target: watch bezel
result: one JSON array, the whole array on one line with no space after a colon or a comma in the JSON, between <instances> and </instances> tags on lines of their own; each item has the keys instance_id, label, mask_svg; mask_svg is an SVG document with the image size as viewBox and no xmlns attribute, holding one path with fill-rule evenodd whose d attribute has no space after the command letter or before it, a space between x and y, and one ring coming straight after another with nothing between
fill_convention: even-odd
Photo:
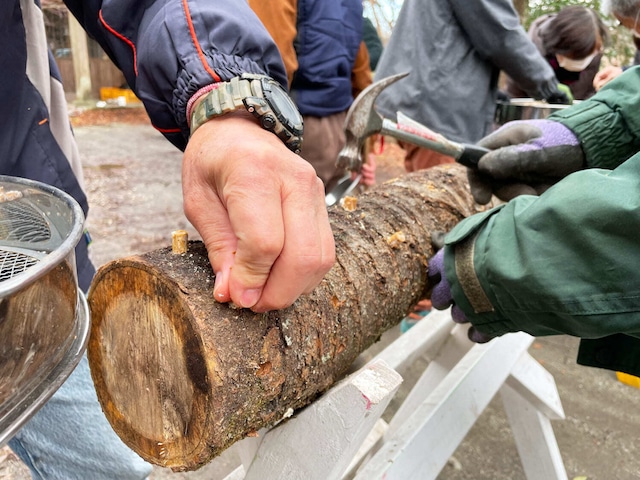
<instances>
[{"instance_id":1,"label":"watch bezel","mask_svg":"<svg viewBox=\"0 0 640 480\"><path fill-rule=\"evenodd\" d=\"M255 74L243 74L241 78L252 81L252 91L255 96L243 98L243 102L247 110L260 120L262 127L272 132L282 140L289 149L296 153L300 153L302 144L303 126L303 118L297 107L284 88L275 80L265 75ZM280 92L283 101L288 102L287 108L296 115L296 119L291 119L283 114L281 107L275 100L276 96L275 89ZM271 118L275 122L268 122Z\"/></svg>"},{"instance_id":2,"label":"watch bezel","mask_svg":"<svg viewBox=\"0 0 640 480\"><path fill-rule=\"evenodd\" d=\"M287 93L278 82L271 78L265 76L260 79L263 92L264 98L277 118L285 127L289 132L296 136L302 136L303 132L303 120L302 116L299 112L296 105ZM274 88L282 92L282 99L289 103L288 108L297 115L297 119L293 120L283 115L280 107L275 100L275 97L273 93Z\"/></svg>"}]
</instances>

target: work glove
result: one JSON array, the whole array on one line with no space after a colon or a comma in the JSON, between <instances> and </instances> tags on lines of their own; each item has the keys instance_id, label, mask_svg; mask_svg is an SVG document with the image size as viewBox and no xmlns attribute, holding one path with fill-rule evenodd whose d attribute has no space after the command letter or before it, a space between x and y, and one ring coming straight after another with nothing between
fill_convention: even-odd
<instances>
[{"instance_id":1,"label":"work glove","mask_svg":"<svg viewBox=\"0 0 640 480\"><path fill-rule=\"evenodd\" d=\"M579 141L571 130L559 122L543 119L545 120L526 120L509 122L479 141L478 145L492 150L480 159L477 169L467 169L471 193L477 203L486 204L491 200L492 193L505 202L519 195L528 194L538 195L569 174L584 168L585 158Z\"/></svg>"},{"instance_id":2,"label":"work glove","mask_svg":"<svg viewBox=\"0 0 640 480\"><path fill-rule=\"evenodd\" d=\"M567 85L562 84L558 84L557 90L552 93L545 99L548 103L553 104L572 104L574 99L572 93L570 89Z\"/></svg>"},{"instance_id":3,"label":"work glove","mask_svg":"<svg viewBox=\"0 0 640 480\"><path fill-rule=\"evenodd\" d=\"M451 306L451 314L454 322L462 324L470 322L464 313L454 302L451 292L451 287L445 275L444 262L444 249L440 249L432 258L428 264L428 284L432 286L431 301L433 307L439 310L443 310ZM468 331L468 338L475 343L485 343L493 338L479 331L472 325Z\"/></svg>"},{"instance_id":4,"label":"work glove","mask_svg":"<svg viewBox=\"0 0 640 480\"><path fill-rule=\"evenodd\" d=\"M510 95L506 92L506 91L498 89L496 95L496 101L500 103L509 103L511 99Z\"/></svg>"}]
</instances>

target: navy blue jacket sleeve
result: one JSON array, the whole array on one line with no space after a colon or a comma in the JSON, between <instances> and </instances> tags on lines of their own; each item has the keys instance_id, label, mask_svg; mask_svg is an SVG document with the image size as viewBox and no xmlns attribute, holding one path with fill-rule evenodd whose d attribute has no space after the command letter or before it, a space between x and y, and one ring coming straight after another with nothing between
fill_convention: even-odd
<instances>
[{"instance_id":1,"label":"navy blue jacket sleeve","mask_svg":"<svg viewBox=\"0 0 640 480\"><path fill-rule=\"evenodd\" d=\"M144 104L153 125L180 149L185 149L189 135L186 116L187 103L193 94L206 85L227 80L242 73L265 73L276 79L286 88L287 82L284 67L276 45L246 2L233 0L64 0L68 7L92 38L96 39L116 65L122 70L129 85Z\"/></svg>"}]
</instances>

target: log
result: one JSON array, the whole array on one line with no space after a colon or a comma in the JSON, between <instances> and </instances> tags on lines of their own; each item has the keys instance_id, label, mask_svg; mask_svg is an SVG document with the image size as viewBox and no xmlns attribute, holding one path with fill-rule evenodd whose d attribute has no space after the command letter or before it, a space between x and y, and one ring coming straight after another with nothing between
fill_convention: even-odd
<instances>
[{"instance_id":1,"label":"log","mask_svg":"<svg viewBox=\"0 0 640 480\"><path fill-rule=\"evenodd\" d=\"M458 165L445 165L390 180L355 199L330 208L330 219L336 240L337 262L313 293L301 297L288 309L260 314L213 301L214 278L203 243L189 241L187 254L173 254L170 247L110 262L99 269L88 296L93 325L87 352L98 397L107 418L121 439L145 460L177 471L196 470L235 442L283 419L289 413L308 404L343 376L357 356L380 338L381 334L398 323L425 294L427 260L434 253L429 236L434 230L447 231L463 218L482 209L469 194L465 169Z\"/></svg>"}]
</instances>

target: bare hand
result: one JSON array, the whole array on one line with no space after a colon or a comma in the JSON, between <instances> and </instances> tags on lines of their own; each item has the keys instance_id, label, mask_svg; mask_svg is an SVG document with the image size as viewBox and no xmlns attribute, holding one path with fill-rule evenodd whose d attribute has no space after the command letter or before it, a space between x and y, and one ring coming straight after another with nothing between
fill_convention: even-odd
<instances>
[{"instance_id":1,"label":"bare hand","mask_svg":"<svg viewBox=\"0 0 640 480\"><path fill-rule=\"evenodd\" d=\"M618 76L623 72L620 67L612 66L610 65L600 70L595 76L593 81L593 85L596 91L602 88L604 85Z\"/></svg>"},{"instance_id":2,"label":"bare hand","mask_svg":"<svg viewBox=\"0 0 640 480\"><path fill-rule=\"evenodd\" d=\"M362 164L360 173L361 177L359 183L359 184L366 188L376 185L376 166L375 159L373 154L369 154L369 161ZM358 174L357 172L352 172L351 177L354 181Z\"/></svg>"},{"instance_id":3,"label":"bare hand","mask_svg":"<svg viewBox=\"0 0 640 480\"><path fill-rule=\"evenodd\" d=\"M247 113L233 113L207 122L195 131L185 151L183 163L183 190L185 214L200 234L207 248L210 261L216 275L214 296L217 301L234 303L257 312L284 308L290 305L302 294L312 291L335 262L335 246L326 208L323 185L311 165L287 149L274 134L263 129Z\"/></svg>"},{"instance_id":4,"label":"bare hand","mask_svg":"<svg viewBox=\"0 0 640 480\"><path fill-rule=\"evenodd\" d=\"M376 184L376 168L375 157L373 154L369 154L368 161L362 165L361 173L362 177L360 183L365 186L368 187L372 186Z\"/></svg>"}]
</instances>

